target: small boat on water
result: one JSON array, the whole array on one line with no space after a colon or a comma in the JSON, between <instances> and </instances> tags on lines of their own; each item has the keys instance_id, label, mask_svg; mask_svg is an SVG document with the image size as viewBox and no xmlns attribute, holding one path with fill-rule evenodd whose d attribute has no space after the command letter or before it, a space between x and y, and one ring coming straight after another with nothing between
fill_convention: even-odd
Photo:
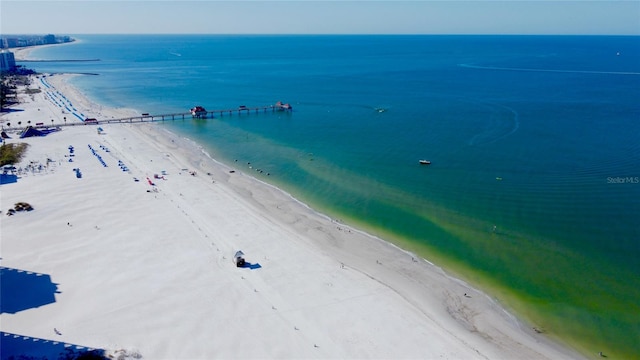
<instances>
[{"instance_id":1,"label":"small boat on water","mask_svg":"<svg viewBox=\"0 0 640 360\"><path fill-rule=\"evenodd\" d=\"M422 165L430 165L431 163L431 161L427 160L419 160L419 163Z\"/></svg>"},{"instance_id":2,"label":"small boat on water","mask_svg":"<svg viewBox=\"0 0 640 360\"><path fill-rule=\"evenodd\" d=\"M200 118L206 118L207 114L207 112L205 108L201 106L195 106L194 108L190 109L190 111L193 117Z\"/></svg>"}]
</instances>

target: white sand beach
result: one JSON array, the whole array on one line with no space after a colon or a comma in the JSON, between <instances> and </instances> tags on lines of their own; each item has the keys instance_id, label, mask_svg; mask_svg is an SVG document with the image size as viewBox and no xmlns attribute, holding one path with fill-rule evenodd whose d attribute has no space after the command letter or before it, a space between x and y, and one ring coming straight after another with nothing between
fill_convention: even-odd
<instances>
[{"instance_id":1,"label":"white sand beach","mask_svg":"<svg viewBox=\"0 0 640 360\"><path fill-rule=\"evenodd\" d=\"M0 185L1 267L48 275L56 286L55 301L0 315L1 331L31 338L44 339L105 350L116 358L124 349L130 357L149 359L276 358L478 359L581 359L581 355L559 345L512 316L487 295L450 276L436 266L390 244L314 211L280 190L210 158L196 143L171 133L159 124L104 124L100 135L95 125L68 126L46 136L21 139L12 131L8 143L29 143L29 150L17 168L22 169L16 182ZM22 102L14 108L25 110L2 114L1 124L32 123L61 124L81 121L64 113L41 92L32 96L21 93ZM104 119L139 115L135 110L107 108L91 103L66 81L70 75L47 76L46 81L86 116ZM235 251L242 250L251 266L238 269L232 261ZM35 210L7 216L7 211L19 202L29 203Z\"/></svg>"}]
</instances>

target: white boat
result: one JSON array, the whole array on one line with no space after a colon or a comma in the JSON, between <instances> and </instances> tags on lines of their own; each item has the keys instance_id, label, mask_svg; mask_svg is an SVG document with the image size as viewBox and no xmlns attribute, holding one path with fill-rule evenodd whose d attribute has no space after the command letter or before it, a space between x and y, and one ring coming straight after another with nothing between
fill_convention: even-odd
<instances>
[{"instance_id":1,"label":"white boat","mask_svg":"<svg viewBox=\"0 0 640 360\"><path fill-rule=\"evenodd\" d=\"M422 165L430 165L431 163L431 161L427 160L419 160L419 163Z\"/></svg>"}]
</instances>

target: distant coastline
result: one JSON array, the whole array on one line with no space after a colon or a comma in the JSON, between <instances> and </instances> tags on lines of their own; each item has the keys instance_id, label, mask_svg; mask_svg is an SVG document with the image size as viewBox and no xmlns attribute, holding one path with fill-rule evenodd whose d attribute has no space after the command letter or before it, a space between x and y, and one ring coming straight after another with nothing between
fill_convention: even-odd
<instances>
[{"instance_id":1,"label":"distant coastline","mask_svg":"<svg viewBox=\"0 0 640 360\"><path fill-rule=\"evenodd\" d=\"M36 49L40 49L53 46L59 46L61 45L78 43L79 41L74 39L74 41L57 43L32 45L21 47L2 48L5 50L10 51L14 54L16 62L27 62L48 61L52 61L50 60L39 59L31 57L31 52Z\"/></svg>"},{"instance_id":2,"label":"distant coastline","mask_svg":"<svg viewBox=\"0 0 640 360\"><path fill-rule=\"evenodd\" d=\"M24 59L26 60L19 60L17 61L24 62L89 62L102 61L99 59L58 59L52 60L42 59L34 60L30 60Z\"/></svg>"},{"instance_id":3,"label":"distant coastline","mask_svg":"<svg viewBox=\"0 0 640 360\"><path fill-rule=\"evenodd\" d=\"M75 39L67 35L53 35L55 34L39 35L13 34L11 35L4 35L0 36L0 48L6 49L27 47L32 46L36 46L66 43L74 42Z\"/></svg>"}]
</instances>

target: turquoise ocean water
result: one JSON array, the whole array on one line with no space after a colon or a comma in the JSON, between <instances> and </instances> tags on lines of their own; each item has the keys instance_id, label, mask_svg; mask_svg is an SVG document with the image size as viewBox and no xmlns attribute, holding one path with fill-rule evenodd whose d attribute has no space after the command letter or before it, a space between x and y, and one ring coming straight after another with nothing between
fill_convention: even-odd
<instances>
[{"instance_id":1,"label":"turquoise ocean water","mask_svg":"<svg viewBox=\"0 0 640 360\"><path fill-rule=\"evenodd\" d=\"M415 252L477 285L538 327L588 353L602 351L618 358L640 357L640 93L640 37L582 36L171 36L78 36L78 43L34 50L32 57L62 60L101 59L93 62L43 62L23 64L40 72L83 72L100 74L75 78L73 83L95 100L108 106L129 107L153 114L183 112L196 105L219 109L275 104L279 100L293 104L294 112L226 116L205 120L186 120L164 125L203 144L215 158L234 165L252 163L253 175L283 188L320 211L360 227ZM418 165L419 158L433 161L429 166Z\"/></svg>"}]
</instances>

